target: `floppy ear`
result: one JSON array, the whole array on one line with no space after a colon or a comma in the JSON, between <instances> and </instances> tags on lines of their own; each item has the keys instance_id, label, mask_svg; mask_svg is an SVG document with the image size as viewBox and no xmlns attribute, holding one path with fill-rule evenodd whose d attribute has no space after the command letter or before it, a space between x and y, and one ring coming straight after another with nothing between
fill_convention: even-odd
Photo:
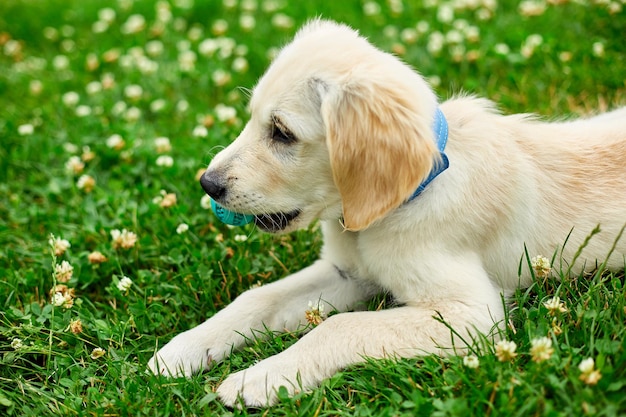
<instances>
[{"instance_id":1,"label":"floppy ear","mask_svg":"<svg viewBox=\"0 0 626 417\"><path fill-rule=\"evenodd\" d=\"M352 76L350 81L336 88L328 87L323 95L321 111L326 128L327 142L334 181L342 198L344 227L348 230L362 230L406 201L419 185L428 175L438 155L431 127L434 115L432 103L425 97L410 97L407 91L391 80L357 82Z\"/></svg>"}]
</instances>

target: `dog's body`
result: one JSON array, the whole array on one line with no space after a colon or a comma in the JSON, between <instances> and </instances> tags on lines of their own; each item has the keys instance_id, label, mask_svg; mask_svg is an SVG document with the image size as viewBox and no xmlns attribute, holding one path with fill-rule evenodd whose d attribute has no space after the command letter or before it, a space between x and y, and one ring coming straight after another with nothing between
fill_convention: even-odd
<instances>
[{"instance_id":1,"label":"dog's body","mask_svg":"<svg viewBox=\"0 0 626 417\"><path fill-rule=\"evenodd\" d=\"M313 387L342 367L363 361L364 357L405 357L428 353L463 352L463 342L434 316L438 315L467 341L477 332L488 334L505 318L501 296L531 283L530 272L517 273L526 247L529 254L557 255L569 262L591 231L599 224L602 231L592 238L571 270L576 273L596 268L596 259L605 260L626 220L626 108L589 119L554 123L540 122L526 115L501 116L489 101L468 97L455 98L439 105L449 125L449 137L445 152L451 164L416 199L407 200L440 160L431 126L438 105L434 94L421 77L392 56L379 51L346 26L316 20L301 30L291 44L285 47L254 90L250 105L251 119L237 140L214 158L202 180L203 187L217 202L234 211L255 214L258 227L273 232L287 232L321 219L324 238L322 257L315 264L279 281L246 292L206 322L175 337L152 358L149 365L154 372L189 375L225 358L232 350L243 346L254 330L294 330L306 324L305 313L310 300L343 313L331 316L285 351L228 377L217 390L226 404L235 404L239 395L248 406L273 403L278 386L285 385L289 392ZM356 311L375 293L388 290L400 306L382 311ZM619 241L607 266L612 269L624 269L626 242Z\"/></svg>"}]
</instances>

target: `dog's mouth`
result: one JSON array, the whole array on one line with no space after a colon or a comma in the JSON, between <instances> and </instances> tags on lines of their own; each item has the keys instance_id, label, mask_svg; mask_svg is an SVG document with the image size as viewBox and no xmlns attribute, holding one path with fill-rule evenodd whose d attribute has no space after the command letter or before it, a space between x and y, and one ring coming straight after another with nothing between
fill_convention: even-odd
<instances>
[{"instance_id":1,"label":"dog's mouth","mask_svg":"<svg viewBox=\"0 0 626 417\"><path fill-rule=\"evenodd\" d=\"M268 232L273 233L279 232L285 229L290 225L292 221L298 217L300 213L300 210L295 210L290 212L282 212L278 213L266 214L255 215L254 221L255 225L264 231Z\"/></svg>"}]
</instances>

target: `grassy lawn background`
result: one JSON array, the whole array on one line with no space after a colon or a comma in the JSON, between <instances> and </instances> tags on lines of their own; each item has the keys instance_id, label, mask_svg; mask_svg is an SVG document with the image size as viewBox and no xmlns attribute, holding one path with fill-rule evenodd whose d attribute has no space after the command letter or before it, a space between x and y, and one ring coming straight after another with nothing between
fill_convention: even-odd
<instances>
[{"instance_id":1,"label":"grassy lawn background","mask_svg":"<svg viewBox=\"0 0 626 417\"><path fill-rule=\"evenodd\" d=\"M264 236L252 227L226 228L203 205L197 174L220 148L235 138L246 120L246 92L269 64L272 52L286 42L307 18L322 16L350 23L380 47L400 55L431 81L442 99L465 90L497 101L505 112L533 112L553 119L587 114L626 104L626 15L624 2L404 1L199 1L0 1L0 379L0 415L429 415L626 415L626 294L623 276L599 271L593 276L555 281L562 274L558 254L519 254L524 269L534 255L556 256L551 275L514 296L506 338L517 343L517 357L500 362L491 346L476 347L477 368L457 357L368 362L336 375L312 393L299 394L268 410L227 410L217 401L214 389L227 374L278 352L298 339L299 333L274 334L268 342L256 342L208 372L189 380L160 378L145 373L145 364L156 349L176 334L202 322L250 286L275 280L312 262L322 243L316 227L281 237ZM530 353L532 339L546 336L553 342L550 358L538 364ZM585 382L578 364L591 357L602 378L595 384ZM114 240L110 232L126 229L137 235L135 245ZM52 235L72 245L54 257L49 242ZM550 311L544 303L558 294L567 311ZM54 270L65 261L74 269L68 283ZM100 252L107 261L94 264L94 251ZM130 287L117 286L125 275L132 280Z\"/></svg>"}]
</instances>

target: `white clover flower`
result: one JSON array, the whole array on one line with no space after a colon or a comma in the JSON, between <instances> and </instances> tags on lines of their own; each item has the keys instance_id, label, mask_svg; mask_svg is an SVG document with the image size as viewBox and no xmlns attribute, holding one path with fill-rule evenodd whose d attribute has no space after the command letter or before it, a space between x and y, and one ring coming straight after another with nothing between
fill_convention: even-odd
<instances>
[{"instance_id":1,"label":"white clover flower","mask_svg":"<svg viewBox=\"0 0 626 417\"><path fill-rule=\"evenodd\" d=\"M266 13L272 13L276 11L281 8L281 4L282 3L277 0L264 0L262 3L262 10Z\"/></svg>"},{"instance_id":2,"label":"white clover flower","mask_svg":"<svg viewBox=\"0 0 626 417\"><path fill-rule=\"evenodd\" d=\"M98 34L106 32L109 28L110 27L109 23L108 23L104 21L98 20L92 24L91 29L93 33Z\"/></svg>"},{"instance_id":3,"label":"white clover flower","mask_svg":"<svg viewBox=\"0 0 626 417\"><path fill-rule=\"evenodd\" d=\"M92 265L96 265L107 261L108 260L105 255L98 251L95 251L88 254L88 260Z\"/></svg>"},{"instance_id":4,"label":"white clover flower","mask_svg":"<svg viewBox=\"0 0 626 417\"><path fill-rule=\"evenodd\" d=\"M188 231L189 230L189 226L185 223L182 223L177 226L176 231L177 234L182 234Z\"/></svg>"},{"instance_id":5,"label":"white clover flower","mask_svg":"<svg viewBox=\"0 0 626 417\"><path fill-rule=\"evenodd\" d=\"M389 8L393 15L397 16L402 14L404 10L404 6L403 5L402 0L388 0Z\"/></svg>"},{"instance_id":6,"label":"white clover flower","mask_svg":"<svg viewBox=\"0 0 626 417\"><path fill-rule=\"evenodd\" d=\"M65 283L69 281L72 277L74 269L72 265L64 259L61 263L55 266L55 277L58 282Z\"/></svg>"},{"instance_id":7,"label":"white clover flower","mask_svg":"<svg viewBox=\"0 0 626 417\"><path fill-rule=\"evenodd\" d=\"M90 107L86 105L78 105L75 110L75 114L79 117L85 117L91 115L92 111L91 107Z\"/></svg>"},{"instance_id":8,"label":"white clover flower","mask_svg":"<svg viewBox=\"0 0 626 417\"><path fill-rule=\"evenodd\" d=\"M187 35L188 39L192 41L198 41L201 37L203 33L202 27L194 26L188 31Z\"/></svg>"},{"instance_id":9,"label":"white clover flower","mask_svg":"<svg viewBox=\"0 0 626 417\"><path fill-rule=\"evenodd\" d=\"M564 313L568 311L568 310L558 296L554 296L542 304L546 307L549 311L551 315L553 315L557 313Z\"/></svg>"},{"instance_id":10,"label":"white clover flower","mask_svg":"<svg viewBox=\"0 0 626 417\"><path fill-rule=\"evenodd\" d=\"M189 108L189 103L187 100L183 99L182 99L178 101L176 105L176 110L180 113L185 113Z\"/></svg>"},{"instance_id":11,"label":"white clover flower","mask_svg":"<svg viewBox=\"0 0 626 417\"><path fill-rule=\"evenodd\" d=\"M230 58L234 51L237 45L235 40L231 38L227 37L222 37L217 40L218 46L219 46L218 57L222 59L226 59Z\"/></svg>"},{"instance_id":12,"label":"white clover flower","mask_svg":"<svg viewBox=\"0 0 626 417\"><path fill-rule=\"evenodd\" d=\"M70 153L74 153L78 152L78 146L70 142L66 142L63 144L63 148L65 152Z\"/></svg>"},{"instance_id":13,"label":"white clover flower","mask_svg":"<svg viewBox=\"0 0 626 417\"><path fill-rule=\"evenodd\" d=\"M53 27L45 27L43 30L43 36L47 39L53 41L54 41L58 40L59 35L57 29Z\"/></svg>"},{"instance_id":14,"label":"white clover flower","mask_svg":"<svg viewBox=\"0 0 626 417\"><path fill-rule=\"evenodd\" d=\"M216 40L211 38L202 41L198 46L198 50L200 54L207 57L211 57L217 50L219 46Z\"/></svg>"},{"instance_id":15,"label":"white clover flower","mask_svg":"<svg viewBox=\"0 0 626 417\"><path fill-rule=\"evenodd\" d=\"M476 19L480 21L486 21L492 18L494 13L493 11L486 7L480 7L475 13Z\"/></svg>"},{"instance_id":16,"label":"white clover flower","mask_svg":"<svg viewBox=\"0 0 626 417\"><path fill-rule=\"evenodd\" d=\"M80 99L80 97L77 92L72 91L68 92L67 92L62 95L62 103L68 107L73 107L77 105Z\"/></svg>"},{"instance_id":17,"label":"white clover flower","mask_svg":"<svg viewBox=\"0 0 626 417\"><path fill-rule=\"evenodd\" d=\"M22 136L32 135L34 132L34 126L31 124L23 124L18 126L18 134Z\"/></svg>"},{"instance_id":18,"label":"white clover flower","mask_svg":"<svg viewBox=\"0 0 626 417\"><path fill-rule=\"evenodd\" d=\"M85 162L88 162L94 159L96 156L95 152L91 150L92 149L88 146L83 146L82 149L82 153L80 158Z\"/></svg>"},{"instance_id":19,"label":"white clover flower","mask_svg":"<svg viewBox=\"0 0 626 417\"><path fill-rule=\"evenodd\" d=\"M112 149L118 150L122 149L125 145L125 142L122 137L118 134L112 134L106 141L106 146Z\"/></svg>"},{"instance_id":20,"label":"white clover flower","mask_svg":"<svg viewBox=\"0 0 626 417\"><path fill-rule=\"evenodd\" d=\"M499 43L494 46L494 51L499 55L508 55L510 52L510 48L507 44L503 43Z\"/></svg>"},{"instance_id":21,"label":"white clover flower","mask_svg":"<svg viewBox=\"0 0 626 417\"><path fill-rule=\"evenodd\" d=\"M437 20L441 23L451 23L454 19L454 9L451 4L447 3L442 3L439 7L437 11Z\"/></svg>"},{"instance_id":22,"label":"white clover flower","mask_svg":"<svg viewBox=\"0 0 626 417\"><path fill-rule=\"evenodd\" d=\"M127 109L124 114L124 119L129 122L136 122L141 116L141 110L138 108L133 106Z\"/></svg>"},{"instance_id":23,"label":"white clover flower","mask_svg":"<svg viewBox=\"0 0 626 417\"><path fill-rule=\"evenodd\" d=\"M234 236L234 240L237 242L243 242L247 241L248 237L247 235L239 234Z\"/></svg>"},{"instance_id":24,"label":"white clover flower","mask_svg":"<svg viewBox=\"0 0 626 417\"><path fill-rule=\"evenodd\" d=\"M283 13L278 13L273 16L271 20L272 26L273 26L279 29L286 29L284 30L291 29L294 25L294 20L290 17Z\"/></svg>"},{"instance_id":25,"label":"white clover flower","mask_svg":"<svg viewBox=\"0 0 626 417\"><path fill-rule=\"evenodd\" d=\"M224 122L230 122L234 120L237 115L235 107L227 106L221 103L220 103L215 106L215 114L219 121Z\"/></svg>"},{"instance_id":26,"label":"white clover flower","mask_svg":"<svg viewBox=\"0 0 626 417\"><path fill-rule=\"evenodd\" d=\"M176 44L176 49L180 52L186 52L190 50L191 48L191 43L189 40L185 39L181 40L179 40Z\"/></svg>"},{"instance_id":27,"label":"white clover flower","mask_svg":"<svg viewBox=\"0 0 626 417\"><path fill-rule=\"evenodd\" d=\"M152 202L161 206L162 207L167 208L172 206L176 204L177 200L176 194L172 193L168 193L164 190L160 190L160 195L154 198L153 198Z\"/></svg>"},{"instance_id":28,"label":"white clover flower","mask_svg":"<svg viewBox=\"0 0 626 417\"><path fill-rule=\"evenodd\" d=\"M450 47L450 54L454 62L461 62L464 56L466 49L464 45L454 45Z\"/></svg>"},{"instance_id":29,"label":"white clover flower","mask_svg":"<svg viewBox=\"0 0 626 417\"><path fill-rule=\"evenodd\" d=\"M315 326L319 325L326 317L324 313L324 304L319 299L317 302L309 301L308 304L308 310L305 311L305 317L307 322Z\"/></svg>"},{"instance_id":30,"label":"white clover flower","mask_svg":"<svg viewBox=\"0 0 626 417\"><path fill-rule=\"evenodd\" d=\"M546 9L546 3L541 0L524 0L518 5L518 10L521 15L526 17L542 15Z\"/></svg>"},{"instance_id":31,"label":"white clover flower","mask_svg":"<svg viewBox=\"0 0 626 417\"><path fill-rule=\"evenodd\" d=\"M581 362L578 367L581 372L584 373L589 373L593 371L595 367L595 363L593 358L589 357L591 358L587 358L582 361Z\"/></svg>"},{"instance_id":32,"label":"white clover flower","mask_svg":"<svg viewBox=\"0 0 626 417\"><path fill-rule=\"evenodd\" d=\"M459 31L455 29L452 29L445 34L445 39L447 43L452 44L458 44L463 42L464 40L463 34Z\"/></svg>"},{"instance_id":33,"label":"white clover flower","mask_svg":"<svg viewBox=\"0 0 626 417\"><path fill-rule=\"evenodd\" d=\"M167 155L160 155L156 160L156 165L162 167L169 167L173 166L174 162L173 158L171 156Z\"/></svg>"},{"instance_id":34,"label":"white clover flower","mask_svg":"<svg viewBox=\"0 0 626 417\"><path fill-rule=\"evenodd\" d=\"M546 258L540 255L531 258L531 265L535 272L535 275L540 278L544 278L548 276L550 272L551 268L550 261Z\"/></svg>"},{"instance_id":35,"label":"white clover flower","mask_svg":"<svg viewBox=\"0 0 626 417\"><path fill-rule=\"evenodd\" d=\"M123 55L119 57L119 66L124 69L128 70L132 69L135 64L136 60L137 59L129 55Z\"/></svg>"},{"instance_id":36,"label":"white clover flower","mask_svg":"<svg viewBox=\"0 0 626 417\"><path fill-rule=\"evenodd\" d=\"M613 15L619 13L623 10L623 6L617 1L611 1L608 5L608 7L607 8L609 13ZM622 4L623 3L625 2L622 0Z\"/></svg>"},{"instance_id":37,"label":"white clover flower","mask_svg":"<svg viewBox=\"0 0 626 417\"><path fill-rule=\"evenodd\" d=\"M256 24L256 20L255 20L254 16L247 14L242 14L239 19L239 24L242 30L246 32L250 32L251 31L255 28Z\"/></svg>"},{"instance_id":38,"label":"white clover flower","mask_svg":"<svg viewBox=\"0 0 626 417\"><path fill-rule=\"evenodd\" d=\"M531 340L531 346L530 353L532 357L532 360L538 363L550 359L554 351L552 347L552 342L550 338L544 337Z\"/></svg>"},{"instance_id":39,"label":"white clover flower","mask_svg":"<svg viewBox=\"0 0 626 417\"><path fill-rule=\"evenodd\" d=\"M102 83L99 81L93 81L89 83L88 83L85 88L86 92L90 95L94 95L101 92L102 90Z\"/></svg>"},{"instance_id":40,"label":"white clover flower","mask_svg":"<svg viewBox=\"0 0 626 417\"><path fill-rule=\"evenodd\" d=\"M497 357L500 362L510 361L517 356L516 350L517 346L515 342L506 340L502 340L495 344L495 352Z\"/></svg>"},{"instance_id":41,"label":"white clover flower","mask_svg":"<svg viewBox=\"0 0 626 417\"><path fill-rule=\"evenodd\" d=\"M113 105L111 109L111 113L116 116L120 116L120 115L124 114L127 109L127 104L123 101L118 101Z\"/></svg>"},{"instance_id":42,"label":"white clover flower","mask_svg":"<svg viewBox=\"0 0 626 417\"><path fill-rule=\"evenodd\" d=\"M246 12L254 12L256 11L258 7L257 2L256 0L242 0L240 6L241 10L245 11Z\"/></svg>"},{"instance_id":43,"label":"white clover flower","mask_svg":"<svg viewBox=\"0 0 626 417\"><path fill-rule=\"evenodd\" d=\"M66 304L66 299L64 295L60 292L55 292L53 296L52 295L51 303L56 307L62 307Z\"/></svg>"},{"instance_id":44,"label":"white clover flower","mask_svg":"<svg viewBox=\"0 0 626 417\"><path fill-rule=\"evenodd\" d=\"M213 24L211 29L213 34L217 36L223 35L227 32L228 28L228 23L226 20L222 19L217 19Z\"/></svg>"},{"instance_id":45,"label":"white clover flower","mask_svg":"<svg viewBox=\"0 0 626 417\"><path fill-rule=\"evenodd\" d=\"M164 46L162 42L159 40L151 40L146 43L145 46L146 53L151 56L154 57L158 56L162 54L164 50Z\"/></svg>"},{"instance_id":46,"label":"white clover flower","mask_svg":"<svg viewBox=\"0 0 626 417\"><path fill-rule=\"evenodd\" d=\"M96 183L94 178L92 176L88 175L83 175L78 178L78 179L76 184L77 188L82 190L88 193L92 191L95 187Z\"/></svg>"},{"instance_id":47,"label":"white clover flower","mask_svg":"<svg viewBox=\"0 0 626 417\"><path fill-rule=\"evenodd\" d=\"M158 137L154 139L154 143L157 153L165 153L171 151L172 147L169 138L165 137Z\"/></svg>"},{"instance_id":48,"label":"white clover flower","mask_svg":"<svg viewBox=\"0 0 626 417\"><path fill-rule=\"evenodd\" d=\"M406 28L401 31L401 32L400 36L403 42L407 43L408 44L413 44L418 40L419 36L417 30L412 28Z\"/></svg>"},{"instance_id":49,"label":"white clover flower","mask_svg":"<svg viewBox=\"0 0 626 417\"><path fill-rule=\"evenodd\" d=\"M469 26L464 29L463 30L465 37L469 42L475 43L479 41L480 39L480 29L476 26Z\"/></svg>"},{"instance_id":50,"label":"white clover flower","mask_svg":"<svg viewBox=\"0 0 626 417\"><path fill-rule=\"evenodd\" d=\"M560 61L563 62L570 62L573 57L573 53L569 51L561 51L558 56Z\"/></svg>"},{"instance_id":51,"label":"white clover flower","mask_svg":"<svg viewBox=\"0 0 626 417\"><path fill-rule=\"evenodd\" d=\"M227 71L220 69L218 69L213 72L211 77L214 83L219 87L226 85L231 79L231 75Z\"/></svg>"},{"instance_id":52,"label":"white clover flower","mask_svg":"<svg viewBox=\"0 0 626 417\"><path fill-rule=\"evenodd\" d=\"M233 71L237 72L238 73L242 73L246 72L249 66L248 61L243 57L238 57L233 60L232 67Z\"/></svg>"},{"instance_id":53,"label":"white clover flower","mask_svg":"<svg viewBox=\"0 0 626 417\"><path fill-rule=\"evenodd\" d=\"M205 194L200 200L200 204L203 209L211 209L211 198L207 195Z\"/></svg>"},{"instance_id":54,"label":"white clover flower","mask_svg":"<svg viewBox=\"0 0 626 417\"><path fill-rule=\"evenodd\" d=\"M440 76L436 75L432 75L427 78L430 85L434 87L437 87L441 85L441 80Z\"/></svg>"},{"instance_id":55,"label":"white clover flower","mask_svg":"<svg viewBox=\"0 0 626 417\"><path fill-rule=\"evenodd\" d=\"M113 245L114 248L118 248L129 249L135 246L137 239L137 235L133 232L126 229L119 230L115 229L110 232L111 234Z\"/></svg>"},{"instance_id":56,"label":"white clover flower","mask_svg":"<svg viewBox=\"0 0 626 417\"><path fill-rule=\"evenodd\" d=\"M99 20L106 22L110 24L114 21L116 17L116 13L114 9L110 8L106 8L100 9L98 12L98 16Z\"/></svg>"},{"instance_id":57,"label":"white clover flower","mask_svg":"<svg viewBox=\"0 0 626 417\"><path fill-rule=\"evenodd\" d=\"M602 57L606 54L605 53L604 43L600 42L594 42L592 46L592 52L594 56L598 57Z\"/></svg>"},{"instance_id":58,"label":"white clover flower","mask_svg":"<svg viewBox=\"0 0 626 417\"><path fill-rule=\"evenodd\" d=\"M539 46L543 43L543 37L539 34L530 34L526 39L524 43L533 49Z\"/></svg>"},{"instance_id":59,"label":"white clover flower","mask_svg":"<svg viewBox=\"0 0 626 417\"><path fill-rule=\"evenodd\" d=\"M140 85L134 84L129 84L131 85L127 85L124 89L124 95L129 99L134 101L138 100L142 97L143 93L143 89Z\"/></svg>"},{"instance_id":60,"label":"white clover flower","mask_svg":"<svg viewBox=\"0 0 626 417\"><path fill-rule=\"evenodd\" d=\"M4 45L4 54L8 56L16 56L21 52L22 48L22 46L20 42L15 40L9 39Z\"/></svg>"},{"instance_id":61,"label":"white clover flower","mask_svg":"<svg viewBox=\"0 0 626 417\"><path fill-rule=\"evenodd\" d=\"M190 50L186 50L179 53L178 58L179 67L181 71L185 72L189 72L195 70L195 64L197 60L196 52Z\"/></svg>"},{"instance_id":62,"label":"white clover flower","mask_svg":"<svg viewBox=\"0 0 626 417\"><path fill-rule=\"evenodd\" d=\"M79 334L83 332L83 327L82 323L80 319L70 320L70 324L66 330L70 330L73 334Z\"/></svg>"},{"instance_id":63,"label":"white clover flower","mask_svg":"<svg viewBox=\"0 0 626 417\"><path fill-rule=\"evenodd\" d=\"M104 356L106 354L106 350L102 348L98 347L97 347L93 349L90 356L94 360Z\"/></svg>"},{"instance_id":64,"label":"white clover flower","mask_svg":"<svg viewBox=\"0 0 626 417\"><path fill-rule=\"evenodd\" d=\"M70 62L68 57L64 55L57 55L52 59L52 64L55 70L60 71L66 70L69 66Z\"/></svg>"},{"instance_id":65,"label":"white clover flower","mask_svg":"<svg viewBox=\"0 0 626 417\"><path fill-rule=\"evenodd\" d=\"M56 256L60 256L64 254L67 249L71 246L70 242L65 239L53 237L51 237L48 242Z\"/></svg>"},{"instance_id":66,"label":"white clover flower","mask_svg":"<svg viewBox=\"0 0 626 417\"><path fill-rule=\"evenodd\" d=\"M463 362L464 366L469 367L467 368L475 369L479 367L479 360L477 356L472 354L469 354L463 358Z\"/></svg>"},{"instance_id":67,"label":"white clover flower","mask_svg":"<svg viewBox=\"0 0 626 417\"><path fill-rule=\"evenodd\" d=\"M430 23L427 21L422 20L417 23L415 27L418 33L422 35L423 35L429 32L430 30Z\"/></svg>"},{"instance_id":68,"label":"white clover flower","mask_svg":"<svg viewBox=\"0 0 626 417\"><path fill-rule=\"evenodd\" d=\"M153 113L157 113L162 111L167 105L167 103L165 99L155 99L157 100L153 100L150 104L150 109Z\"/></svg>"},{"instance_id":69,"label":"white clover flower","mask_svg":"<svg viewBox=\"0 0 626 417\"><path fill-rule=\"evenodd\" d=\"M120 31L124 34L135 34L142 31L145 27L146 21L143 15L137 14L132 14L128 18L123 24Z\"/></svg>"},{"instance_id":70,"label":"white clover flower","mask_svg":"<svg viewBox=\"0 0 626 417\"><path fill-rule=\"evenodd\" d=\"M133 283L133 282L129 277L125 276L123 276L119 281L117 284L117 287L120 292L124 292L128 291L131 287Z\"/></svg>"},{"instance_id":71,"label":"white clover flower","mask_svg":"<svg viewBox=\"0 0 626 417\"><path fill-rule=\"evenodd\" d=\"M70 53L74 51L76 45L74 41L70 39L65 39L61 41L61 49L63 52Z\"/></svg>"},{"instance_id":72,"label":"white clover flower","mask_svg":"<svg viewBox=\"0 0 626 417\"><path fill-rule=\"evenodd\" d=\"M201 125L195 126L192 132L192 136L197 137L204 137L208 136L208 130L205 126Z\"/></svg>"},{"instance_id":73,"label":"white clover flower","mask_svg":"<svg viewBox=\"0 0 626 417\"><path fill-rule=\"evenodd\" d=\"M579 379L588 385L595 385L600 380L602 376L599 370L595 370L595 363L593 358L587 358L580 362L578 367L581 373Z\"/></svg>"},{"instance_id":74,"label":"white clover flower","mask_svg":"<svg viewBox=\"0 0 626 417\"><path fill-rule=\"evenodd\" d=\"M433 54L438 54L442 49L444 45L445 39L444 35L440 32L436 31L430 34L428 39L427 48L428 51Z\"/></svg>"},{"instance_id":75,"label":"white clover flower","mask_svg":"<svg viewBox=\"0 0 626 417\"><path fill-rule=\"evenodd\" d=\"M43 83L39 80L31 80L29 84L29 90L31 94L35 96L40 94L43 90Z\"/></svg>"},{"instance_id":76,"label":"white clover flower","mask_svg":"<svg viewBox=\"0 0 626 417\"><path fill-rule=\"evenodd\" d=\"M86 67L88 71L94 71L100 66L100 62L98 56L94 53L88 53L85 59Z\"/></svg>"},{"instance_id":77,"label":"white clover flower","mask_svg":"<svg viewBox=\"0 0 626 417\"><path fill-rule=\"evenodd\" d=\"M18 350L22 348L23 347L23 343L21 339L17 338L14 338L11 342L10 346L15 350Z\"/></svg>"},{"instance_id":78,"label":"white clover flower","mask_svg":"<svg viewBox=\"0 0 626 417\"><path fill-rule=\"evenodd\" d=\"M272 61L277 57L279 52L280 52L280 49L276 47L271 47L267 49L266 56L270 61Z\"/></svg>"},{"instance_id":79,"label":"white clover flower","mask_svg":"<svg viewBox=\"0 0 626 417\"><path fill-rule=\"evenodd\" d=\"M172 14L169 3L163 1L159 1L156 5L156 9L157 19L159 22L166 23L172 20Z\"/></svg>"},{"instance_id":80,"label":"white clover flower","mask_svg":"<svg viewBox=\"0 0 626 417\"><path fill-rule=\"evenodd\" d=\"M396 26L392 25L388 25L383 28L383 35L388 38L393 39L395 39L398 35L398 29Z\"/></svg>"},{"instance_id":81,"label":"white clover flower","mask_svg":"<svg viewBox=\"0 0 626 417\"><path fill-rule=\"evenodd\" d=\"M378 16L380 13L380 4L379 4L374 1L368 1L363 4L363 14L366 16Z\"/></svg>"}]
</instances>

